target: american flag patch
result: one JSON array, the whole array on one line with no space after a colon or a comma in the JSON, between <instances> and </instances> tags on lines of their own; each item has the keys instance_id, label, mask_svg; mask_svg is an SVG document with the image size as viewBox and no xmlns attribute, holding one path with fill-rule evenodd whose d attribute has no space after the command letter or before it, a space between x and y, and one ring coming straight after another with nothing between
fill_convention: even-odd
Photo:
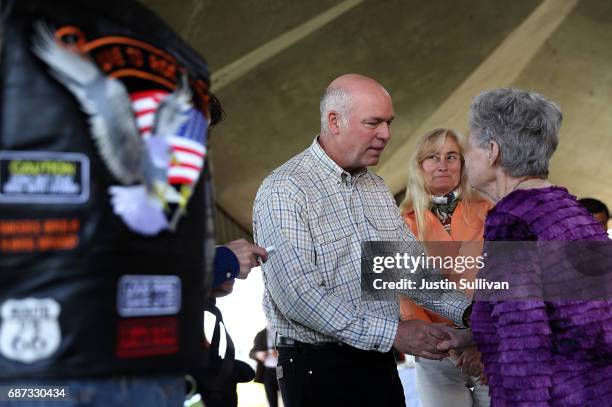
<instances>
[{"instance_id":1,"label":"american flag patch","mask_svg":"<svg viewBox=\"0 0 612 407\"><path fill-rule=\"evenodd\" d=\"M140 92L131 93L130 97L132 101L132 107L136 116L137 124L139 131L144 138L150 137L154 121L156 110L159 104L168 93L164 91L144 91Z\"/></svg>"},{"instance_id":2,"label":"american flag patch","mask_svg":"<svg viewBox=\"0 0 612 407\"><path fill-rule=\"evenodd\" d=\"M186 115L185 121L177 133L169 136L168 141L171 147L173 159L168 170L168 182L173 185L187 184L192 185L196 182L202 170L206 156L207 119L196 109L192 108ZM144 139L151 136L157 108L161 102L169 93L164 91L156 90L131 93L132 106L136 116L138 128Z\"/></svg>"}]
</instances>

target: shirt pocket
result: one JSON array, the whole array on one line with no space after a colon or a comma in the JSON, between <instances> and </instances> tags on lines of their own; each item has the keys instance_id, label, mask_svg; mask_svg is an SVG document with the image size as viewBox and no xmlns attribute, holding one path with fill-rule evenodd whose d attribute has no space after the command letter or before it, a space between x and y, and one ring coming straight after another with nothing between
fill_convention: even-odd
<instances>
[{"instance_id":1,"label":"shirt pocket","mask_svg":"<svg viewBox=\"0 0 612 407\"><path fill-rule=\"evenodd\" d=\"M346 214L338 211L328 210L316 217L316 221L312 224L311 229L314 244L315 254L315 263L322 280L320 281L321 285L325 286L333 292L338 288L341 282L346 280L347 276L353 274L351 265L354 261L357 255L353 253L354 247L353 242L355 234L351 221Z\"/></svg>"},{"instance_id":2,"label":"shirt pocket","mask_svg":"<svg viewBox=\"0 0 612 407\"><path fill-rule=\"evenodd\" d=\"M393 208L376 206L377 207L367 206L364 209L364 213L366 220L375 236L369 239L370 240L396 241L400 239L400 229L403 222L398 212L394 211Z\"/></svg>"},{"instance_id":3,"label":"shirt pocket","mask_svg":"<svg viewBox=\"0 0 612 407\"><path fill-rule=\"evenodd\" d=\"M397 240L397 231L400 227L403 221L396 206L389 199L388 192L382 188L374 188L372 191L366 191L363 195L363 200L364 214L367 221L372 228L379 232L379 237L382 233L386 239Z\"/></svg>"},{"instance_id":4,"label":"shirt pocket","mask_svg":"<svg viewBox=\"0 0 612 407\"><path fill-rule=\"evenodd\" d=\"M365 216L370 225L375 229L380 232L394 232L398 230L400 226L401 219L392 212L387 210L381 210L377 211L370 209L366 209Z\"/></svg>"},{"instance_id":5,"label":"shirt pocket","mask_svg":"<svg viewBox=\"0 0 612 407\"><path fill-rule=\"evenodd\" d=\"M334 210L330 208L326 208L316 216L311 224L311 231L314 243L318 246L325 246L332 243L348 239L353 232L353 226L347 210Z\"/></svg>"}]
</instances>

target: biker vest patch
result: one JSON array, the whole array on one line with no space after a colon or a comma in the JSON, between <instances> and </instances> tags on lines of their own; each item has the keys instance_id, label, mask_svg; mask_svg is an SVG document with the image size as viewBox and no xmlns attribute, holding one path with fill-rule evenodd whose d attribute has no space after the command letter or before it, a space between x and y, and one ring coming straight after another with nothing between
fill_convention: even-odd
<instances>
[{"instance_id":1,"label":"biker vest patch","mask_svg":"<svg viewBox=\"0 0 612 407\"><path fill-rule=\"evenodd\" d=\"M32 51L45 63L50 74L72 94L88 118L90 134L105 165L117 183L108 189L113 212L122 219L129 229L142 235L152 236L164 231L174 231L186 208L205 163L208 121L208 99L206 82L193 81L172 56L145 42L125 37L114 36L98 38L88 42L83 32L74 26L64 27L54 31L40 21L34 27Z\"/></svg>"}]
</instances>

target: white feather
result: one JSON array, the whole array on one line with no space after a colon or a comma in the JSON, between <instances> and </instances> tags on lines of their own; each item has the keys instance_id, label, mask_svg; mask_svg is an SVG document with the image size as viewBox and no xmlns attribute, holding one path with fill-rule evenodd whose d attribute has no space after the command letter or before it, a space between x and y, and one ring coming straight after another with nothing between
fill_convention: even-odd
<instances>
[{"instance_id":1,"label":"white feather","mask_svg":"<svg viewBox=\"0 0 612 407\"><path fill-rule=\"evenodd\" d=\"M168 221L163 211L162 204L159 200L149 194L143 185L127 187L113 186L109 188L113 210L116 215L120 216L130 229L138 233L149 236L155 235L168 227Z\"/></svg>"}]
</instances>

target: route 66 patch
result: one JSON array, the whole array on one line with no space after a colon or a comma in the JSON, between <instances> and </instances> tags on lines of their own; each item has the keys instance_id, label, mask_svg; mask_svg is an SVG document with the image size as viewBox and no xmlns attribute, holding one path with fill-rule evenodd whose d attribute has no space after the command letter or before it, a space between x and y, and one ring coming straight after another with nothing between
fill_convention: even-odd
<instances>
[{"instance_id":1,"label":"route 66 patch","mask_svg":"<svg viewBox=\"0 0 612 407\"><path fill-rule=\"evenodd\" d=\"M0 354L8 359L25 363L31 363L51 356L59 347L61 340L61 332L58 319L61 309L57 301L51 298L38 299L34 298L18 299L11 299L4 302L0 308L0 313L2 320L0 327Z\"/></svg>"}]
</instances>

